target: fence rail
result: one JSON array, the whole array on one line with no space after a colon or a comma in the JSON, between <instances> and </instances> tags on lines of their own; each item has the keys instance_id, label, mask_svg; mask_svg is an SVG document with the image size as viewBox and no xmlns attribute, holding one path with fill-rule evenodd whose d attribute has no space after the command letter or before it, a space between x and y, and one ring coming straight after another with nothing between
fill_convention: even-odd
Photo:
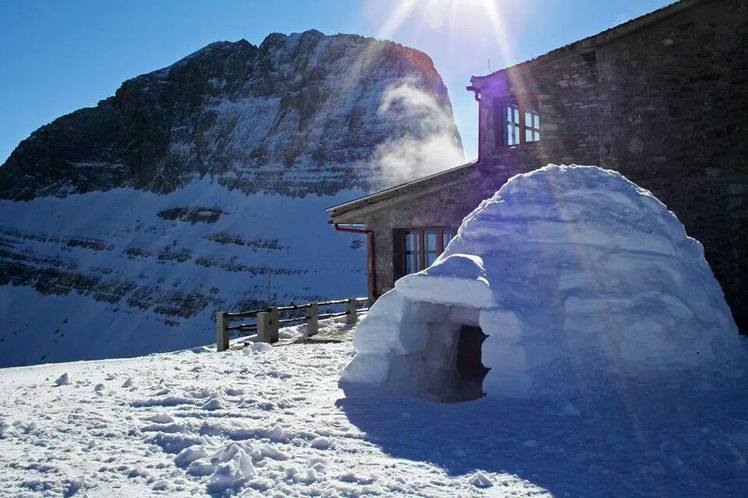
<instances>
[{"instance_id":1,"label":"fence rail","mask_svg":"<svg viewBox=\"0 0 748 498\"><path fill-rule=\"evenodd\" d=\"M244 332L257 332L257 341L272 343L277 342L279 338L279 329L281 325L306 322L308 336L317 335L319 328L319 320L345 316L347 324L355 324L358 319L358 314L368 310L368 308L359 308L359 303L367 303L369 298L350 298L344 299L310 303L299 305L292 305L273 307L257 310L234 312L223 311L216 313L216 348L219 352L229 349L230 335ZM320 307L324 308L345 305L347 310L340 312L319 313ZM304 315L281 319L280 313L298 312L296 311L307 311ZM243 322L231 325L231 320ZM255 319L247 323L247 319Z\"/></svg>"}]
</instances>

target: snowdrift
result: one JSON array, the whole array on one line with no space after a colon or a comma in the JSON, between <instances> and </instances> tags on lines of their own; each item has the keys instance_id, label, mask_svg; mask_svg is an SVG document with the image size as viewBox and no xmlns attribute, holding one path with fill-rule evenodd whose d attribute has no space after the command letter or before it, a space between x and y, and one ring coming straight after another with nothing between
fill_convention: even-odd
<instances>
[{"instance_id":1,"label":"snowdrift","mask_svg":"<svg viewBox=\"0 0 748 498\"><path fill-rule=\"evenodd\" d=\"M494 195L464 219L457 235L430 268L398 280L394 289L380 298L360 325L353 340L357 354L342 374L341 385L373 385L392 391L445 400L469 399L482 394L526 398L562 395L603 379L645 375L649 378L729 359L738 345L738 331L720 287L704 257L702 246L687 235L682 224L659 200L618 173L591 166L551 166L513 177ZM489 370L476 375L478 360Z\"/></svg>"}]
</instances>

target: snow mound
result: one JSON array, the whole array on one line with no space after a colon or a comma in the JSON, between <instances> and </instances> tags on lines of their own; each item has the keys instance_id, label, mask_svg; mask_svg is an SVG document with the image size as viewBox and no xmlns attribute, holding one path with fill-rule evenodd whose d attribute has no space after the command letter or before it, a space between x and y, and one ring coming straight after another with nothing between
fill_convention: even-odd
<instances>
[{"instance_id":1,"label":"snow mound","mask_svg":"<svg viewBox=\"0 0 748 498\"><path fill-rule=\"evenodd\" d=\"M480 327L487 337L476 354L490 371L477 384L488 395L528 398L562 395L609 376L666 375L674 369L690 369L727 360L738 347L738 330L699 242L689 237L675 215L648 191L643 190L618 173L592 166L550 166L514 177L464 219L457 235L429 269L398 279L393 290L382 296L359 326L353 339L357 354L344 371L340 383L374 385L388 390L439 399L464 398L468 380L457 363L463 326Z\"/></svg>"},{"instance_id":2,"label":"snow mound","mask_svg":"<svg viewBox=\"0 0 748 498\"><path fill-rule=\"evenodd\" d=\"M54 383L56 387L57 386L69 385L71 382L69 375L66 371L56 379Z\"/></svg>"}]
</instances>

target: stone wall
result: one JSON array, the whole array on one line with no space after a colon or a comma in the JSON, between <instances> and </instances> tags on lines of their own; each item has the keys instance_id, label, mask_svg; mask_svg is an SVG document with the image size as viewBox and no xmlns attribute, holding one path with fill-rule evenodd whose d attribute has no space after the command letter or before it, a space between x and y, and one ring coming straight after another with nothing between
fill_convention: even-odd
<instances>
[{"instance_id":1,"label":"stone wall","mask_svg":"<svg viewBox=\"0 0 748 498\"><path fill-rule=\"evenodd\" d=\"M485 183L497 188L513 175L550 163L596 164L619 171L641 186L649 189L673 210L686 227L689 234L702 242L710 265L721 284L740 328L748 331L748 307L746 303L748 271L748 79L748 3L735 0L713 0L699 3L620 36L585 40L480 80L481 169ZM541 141L514 147L496 147L495 99L511 95L534 95L540 101Z\"/></svg>"},{"instance_id":2,"label":"stone wall","mask_svg":"<svg viewBox=\"0 0 748 498\"><path fill-rule=\"evenodd\" d=\"M599 114L597 98L597 73L595 51L589 50L568 53L564 52L535 69L534 65L520 65L497 74L490 86L483 92L480 104L480 119L481 133L480 154L484 175L494 178L501 184L515 174L536 169L539 163L565 163L594 164L597 159L599 147L597 133ZM509 96L530 96L538 99L541 116L541 140L514 147L497 146L498 131L503 125L496 100Z\"/></svg>"},{"instance_id":3,"label":"stone wall","mask_svg":"<svg viewBox=\"0 0 748 498\"><path fill-rule=\"evenodd\" d=\"M375 233L375 258L377 287L376 292L377 296L393 288L395 275L393 230L416 227L437 226L458 228L464 217L468 214L484 199L494 192L482 189L476 166L471 166L451 176L449 181L427 187L420 185L407 189L395 196L378 202L370 208L359 209L350 213L333 216L333 221L339 223L357 223L364 224Z\"/></svg>"},{"instance_id":4,"label":"stone wall","mask_svg":"<svg viewBox=\"0 0 748 498\"><path fill-rule=\"evenodd\" d=\"M719 0L705 3L597 50L600 82L599 100L604 103L600 121L600 154L602 166L620 170L632 180L650 190L668 205L685 225L688 233L704 245L707 259L721 284L740 328L748 332L748 285L748 163L748 3Z\"/></svg>"}]
</instances>

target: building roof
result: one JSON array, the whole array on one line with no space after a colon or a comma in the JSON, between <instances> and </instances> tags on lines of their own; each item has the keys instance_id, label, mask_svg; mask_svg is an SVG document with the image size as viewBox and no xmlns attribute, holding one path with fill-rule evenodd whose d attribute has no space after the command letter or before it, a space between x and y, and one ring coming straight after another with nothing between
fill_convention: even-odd
<instances>
[{"instance_id":1,"label":"building roof","mask_svg":"<svg viewBox=\"0 0 748 498\"><path fill-rule=\"evenodd\" d=\"M579 49L592 48L607 43L624 36L690 8L710 0L681 0L635 18L591 36L582 39L552 50L539 56L498 70L483 76L471 76L471 85L466 88L472 91L478 90L496 76L512 68L518 68L525 65L532 65L541 64L547 60L573 52Z\"/></svg>"},{"instance_id":2,"label":"building roof","mask_svg":"<svg viewBox=\"0 0 748 498\"><path fill-rule=\"evenodd\" d=\"M394 197L400 194L413 189L421 189L435 183L448 183L451 181L463 179L464 173L472 170L477 172L476 165L478 161L474 161L458 166L427 176L420 178L389 188L334 206L327 208L327 212L333 217L366 206Z\"/></svg>"}]
</instances>

